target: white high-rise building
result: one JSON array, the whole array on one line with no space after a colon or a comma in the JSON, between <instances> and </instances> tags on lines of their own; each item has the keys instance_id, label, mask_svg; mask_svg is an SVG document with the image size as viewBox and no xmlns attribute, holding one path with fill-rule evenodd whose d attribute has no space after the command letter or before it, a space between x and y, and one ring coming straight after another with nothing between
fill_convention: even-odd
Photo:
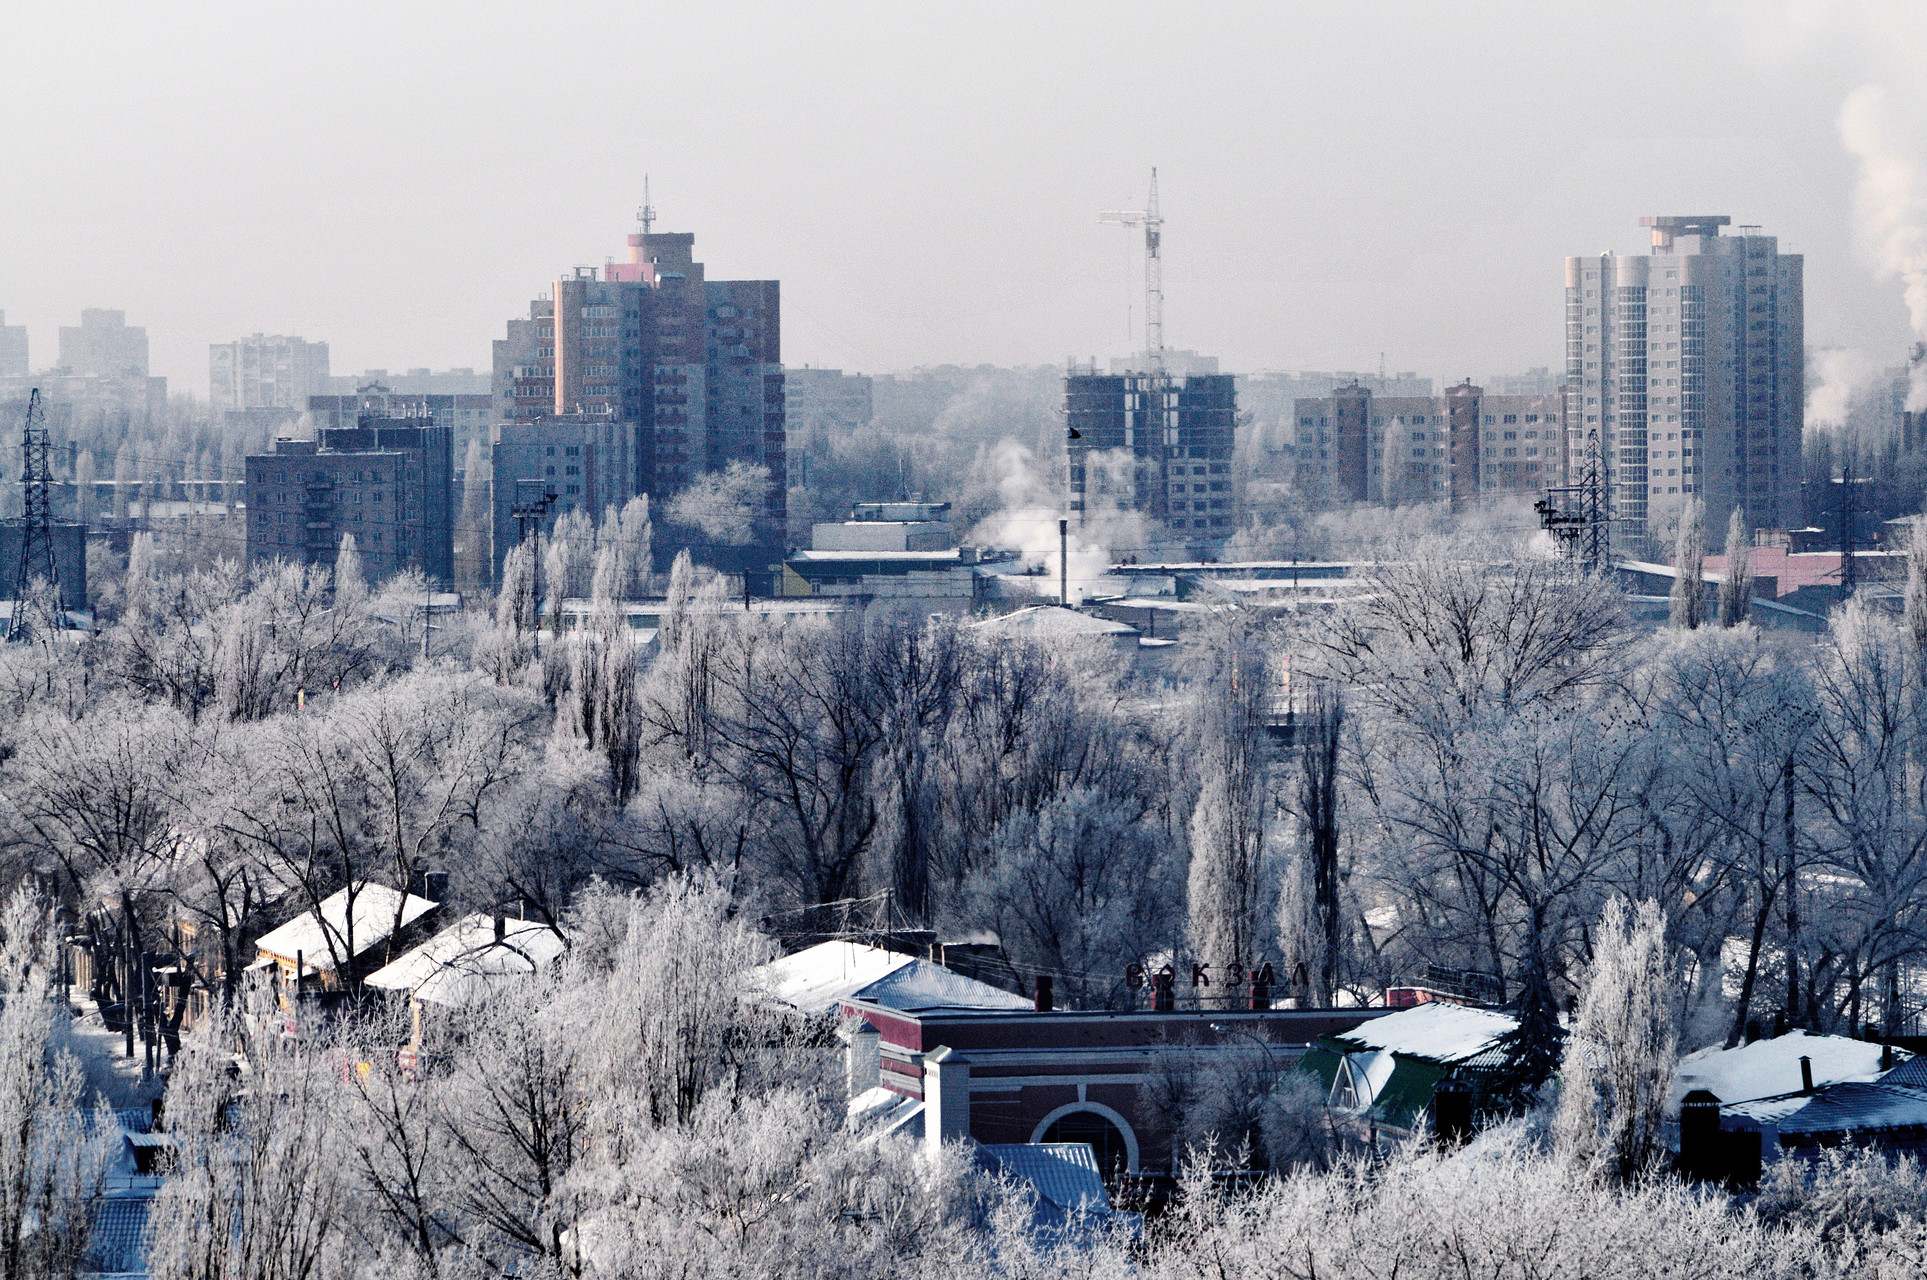
<instances>
[{"instance_id":1,"label":"white high-rise building","mask_svg":"<svg viewBox=\"0 0 1927 1280\"><path fill-rule=\"evenodd\" d=\"M256 334L237 342L210 345L210 404L215 410L284 409L299 412L309 408L309 397L330 392L329 351L326 342L307 342L299 337Z\"/></svg>"},{"instance_id":2,"label":"white high-rise building","mask_svg":"<svg viewBox=\"0 0 1927 1280\"><path fill-rule=\"evenodd\" d=\"M1785 527L1797 517L1804 393L1803 257L1779 252L1777 238L1745 225L1724 236L1725 216L1643 217L1652 234L1650 253L1566 259L1567 451L1575 483L1584 473L1590 450L1599 450L1616 542L1628 551L1641 545L1650 522L1690 496L1703 500L1710 539L1719 540L1733 506L1743 505L1750 528Z\"/></svg>"}]
</instances>

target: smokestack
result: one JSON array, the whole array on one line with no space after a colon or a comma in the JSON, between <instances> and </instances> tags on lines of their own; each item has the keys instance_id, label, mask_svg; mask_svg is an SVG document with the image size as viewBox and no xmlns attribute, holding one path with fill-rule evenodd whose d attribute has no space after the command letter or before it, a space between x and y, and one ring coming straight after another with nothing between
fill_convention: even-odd
<instances>
[{"instance_id":1,"label":"smokestack","mask_svg":"<svg viewBox=\"0 0 1927 1280\"><path fill-rule=\"evenodd\" d=\"M1067 583L1067 541L1068 519L1059 519L1060 545L1060 606L1067 606L1068 602Z\"/></svg>"},{"instance_id":2,"label":"smokestack","mask_svg":"<svg viewBox=\"0 0 1927 1280\"><path fill-rule=\"evenodd\" d=\"M1814 1091L1811 1057L1803 1054L1799 1059L1802 1081L1801 1094L1810 1096Z\"/></svg>"},{"instance_id":3,"label":"smokestack","mask_svg":"<svg viewBox=\"0 0 1927 1280\"><path fill-rule=\"evenodd\" d=\"M1034 979L1034 1007L1036 1012L1048 1012L1054 1009L1053 978L1049 975L1038 974Z\"/></svg>"}]
</instances>

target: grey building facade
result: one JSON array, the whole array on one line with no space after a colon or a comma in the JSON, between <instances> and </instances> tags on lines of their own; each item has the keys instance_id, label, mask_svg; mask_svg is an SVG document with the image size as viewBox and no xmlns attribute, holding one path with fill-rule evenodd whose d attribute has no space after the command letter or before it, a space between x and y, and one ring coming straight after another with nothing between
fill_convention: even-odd
<instances>
[{"instance_id":1,"label":"grey building facade","mask_svg":"<svg viewBox=\"0 0 1927 1280\"><path fill-rule=\"evenodd\" d=\"M635 481L649 440L643 426L605 414L552 416L534 421L498 425L492 455L491 563L494 580L499 581L502 564L523 533L515 514L516 505L548 502L540 524L545 532L562 513L579 510L598 520L608 506L620 507L640 492Z\"/></svg>"},{"instance_id":2,"label":"grey building facade","mask_svg":"<svg viewBox=\"0 0 1927 1280\"><path fill-rule=\"evenodd\" d=\"M1779 252L1778 239L1747 226L1725 236L1726 216L1666 216L1641 219L1653 234L1649 254L1567 258L1565 268L1568 455L1578 462L1596 451L1604 472L1615 540L1628 548L1644 545L1650 521L1691 496L1704 502L1708 529L1722 530L1733 507L1744 506L1749 527L1784 528L1797 517L1804 410L1803 257Z\"/></svg>"},{"instance_id":3,"label":"grey building facade","mask_svg":"<svg viewBox=\"0 0 1927 1280\"><path fill-rule=\"evenodd\" d=\"M1358 383L1336 389L1331 396L1297 400L1293 407L1294 478L1300 493L1316 501L1394 505L1448 500L1462 507L1473 498L1510 494L1531 494L1566 483L1564 394L1496 395L1467 381L1438 396L1380 396Z\"/></svg>"},{"instance_id":4,"label":"grey building facade","mask_svg":"<svg viewBox=\"0 0 1927 1280\"><path fill-rule=\"evenodd\" d=\"M512 320L494 352L494 407L499 422L526 422L600 416L641 424L645 432L635 471L635 490L662 500L682 490L697 476L740 461L765 466L771 471L761 531L765 542L780 548L785 534L787 475L784 371L780 361L780 281L708 281L689 233L640 233L628 236L629 261L582 269L554 283L551 297L532 301L527 319Z\"/></svg>"},{"instance_id":5,"label":"grey building facade","mask_svg":"<svg viewBox=\"0 0 1927 1280\"><path fill-rule=\"evenodd\" d=\"M329 390L329 352L326 342L310 342L298 337L258 334L230 343L210 344L210 406L217 410L286 409L298 412L307 407L309 398Z\"/></svg>"},{"instance_id":6,"label":"grey building facade","mask_svg":"<svg viewBox=\"0 0 1927 1280\"><path fill-rule=\"evenodd\" d=\"M353 534L366 577L375 580L416 565L435 583L446 587L453 583L452 444L449 428L403 419L365 418L357 427L317 430L315 441L276 440L273 454L247 456L246 554L250 562L279 559L332 566L343 534Z\"/></svg>"},{"instance_id":7,"label":"grey building facade","mask_svg":"<svg viewBox=\"0 0 1927 1280\"><path fill-rule=\"evenodd\" d=\"M29 356L28 331L25 325L6 325L4 311L0 311L0 377L25 377L29 372Z\"/></svg>"}]
</instances>

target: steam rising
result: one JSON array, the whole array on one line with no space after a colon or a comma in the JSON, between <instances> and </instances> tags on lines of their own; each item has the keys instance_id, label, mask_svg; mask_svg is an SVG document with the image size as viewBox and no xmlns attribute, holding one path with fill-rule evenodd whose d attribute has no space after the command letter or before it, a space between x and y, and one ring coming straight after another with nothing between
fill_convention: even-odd
<instances>
[{"instance_id":1,"label":"steam rising","mask_svg":"<svg viewBox=\"0 0 1927 1280\"><path fill-rule=\"evenodd\" d=\"M1152 522L1120 505L1133 490L1133 462L1129 452L1091 453L1085 458L1090 487L1084 521L1067 512L1063 488L1038 461L1033 451L1007 437L996 444L993 460L1002 509L982 522L972 535L978 545L1021 549L1023 564L1043 567L1038 591L1055 599L1060 568L1058 520L1069 514L1067 590L1071 604L1098 590L1098 582L1118 556L1146 551L1154 541Z\"/></svg>"},{"instance_id":2,"label":"steam rising","mask_svg":"<svg viewBox=\"0 0 1927 1280\"><path fill-rule=\"evenodd\" d=\"M1927 181L1919 161L1922 151L1918 130L1905 120L1885 85L1868 84L1848 95L1840 112L1839 127L1844 143L1862 167L1854 199L1857 223L1883 273L1901 279L1916 345L1916 357L1910 364L1909 410L1927 409L1927 362L1919 358L1920 344L1927 343Z\"/></svg>"}]
</instances>

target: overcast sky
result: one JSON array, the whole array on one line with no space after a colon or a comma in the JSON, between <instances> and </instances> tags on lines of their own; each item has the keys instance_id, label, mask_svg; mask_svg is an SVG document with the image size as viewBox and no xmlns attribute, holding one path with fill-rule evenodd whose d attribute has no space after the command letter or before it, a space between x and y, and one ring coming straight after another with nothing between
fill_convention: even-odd
<instances>
[{"instance_id":1,"label":"overcast sky","mask_svg":"<svg viewBox=\"0 0 1927 1280\"><path fill-rule=\"evenodd\" d=\"M1900 282L1886 276L1854 218L1857 164L1838 127L1844 100L1865 83L1891 81L1902 120L1915 120L1926 5L1656 3L982 4L271 4L131 6L8 0L0 136L0 310L30 327L36 368L56 358L55 329L87 305L121 308L150 331L155 371L205 394L208 344L263 330L329 341L334 371L489 365L491 339L560 273L622 253L647 171L663 230L691 230L711 276L782 280L785 360L879 373L926 363L1051 362L1129 350L1138 244L1096 214L1141 203L1149 167L1159 166L1166 219L1167 343L1220 355L1228 368L1372 368L1380 360L1450 380L1558 363L1563 255L1642 247L1641 214L1721 213L1764 226L1806 259L1808 339L1897 362L1909 335Z\"/></svg>"}]
</instances>

